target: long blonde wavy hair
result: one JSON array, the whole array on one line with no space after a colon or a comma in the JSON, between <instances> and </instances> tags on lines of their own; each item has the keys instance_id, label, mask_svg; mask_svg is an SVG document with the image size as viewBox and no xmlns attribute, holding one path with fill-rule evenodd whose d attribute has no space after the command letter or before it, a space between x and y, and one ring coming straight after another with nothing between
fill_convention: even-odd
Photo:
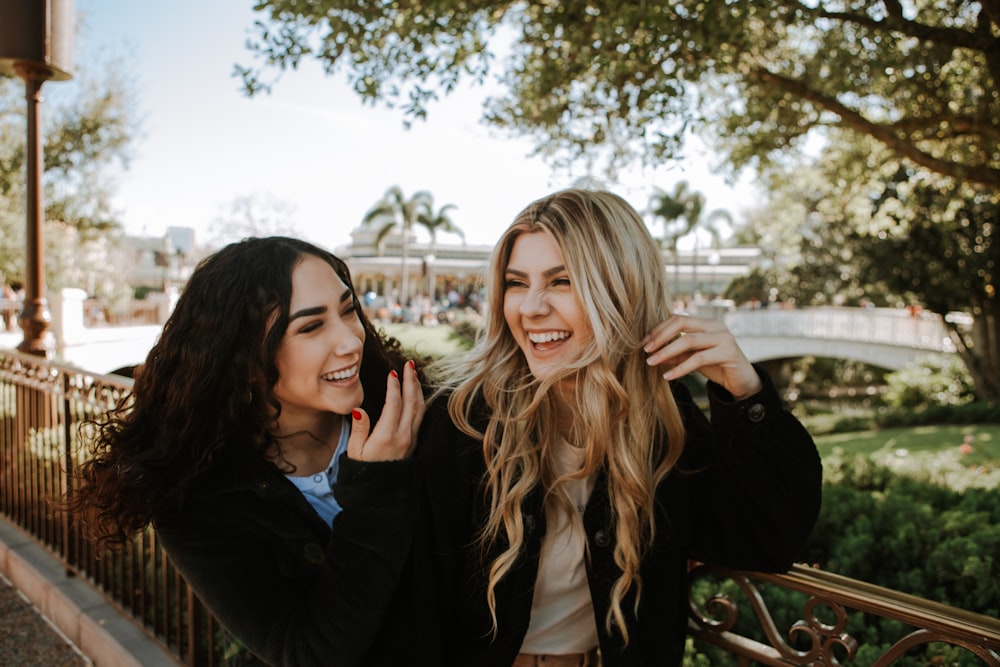
<instances>
[{"instance_id":1,"label":"long blonde wavy hair","mask_svg":"<svg viewBox=\"0 0 1000 667\"><path fill-rule=\"evenodd\" d=\"M654 491L679 458L684 443L684 428L668 382L661 377L662 371L647 365L641 341L650 330L672 314L663 263L658 247L638 213L623 198L608 192L568 189L531 203L515 219L496 245L490 260L487 283L488 318L486 326L470 353L440 361L431 371L443 390L450 390L449 415L463 432L481 439L486 466L484 489L490 513L478 536L482 554L499 544L502 550L488 566L487 596L495 633L497 626L495 588L516 562L526 538L521 508L532 489L541 485L547 503L554 502L560 511L568 511L568 499L557 489L553 463L555 444L563 437L586 450L584 469L570 477L586 477L600 470L606 471L615 538L614 559L622 574L613 585L606 627L616 626L629 641L621 601L634 586L636 608L641 591L640 561L654 538ZM534 378L503 316L506 268L517 237L538 231L548 233L560 249L580 306L590 323L593 335L578 359L544 382ZM566 380L576 381L571 397L573 433L558 433L555 387ZM483 400L488 409L488 420L482 432L475 427L475 401Z\"/></svg>"}]
</instances>

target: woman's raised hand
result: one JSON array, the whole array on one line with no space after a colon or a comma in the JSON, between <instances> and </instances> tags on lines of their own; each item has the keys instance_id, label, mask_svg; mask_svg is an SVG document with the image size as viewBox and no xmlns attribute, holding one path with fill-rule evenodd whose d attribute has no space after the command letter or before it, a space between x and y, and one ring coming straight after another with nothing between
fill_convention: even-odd
<instances>
[{"instance_id":1,"label":"woman's raised hand","mask_svg":"<svg viewBox=\"0 0 1000 667\"><path fill-rule=\"evenodd\" d=\"M643 349L648 354L647 363L652 366L667 366L664 378L674 380L696 371L725 388L738 400L748 397L760 391L763 385L757 373L724 323L717 320L675 314L655 327L643 340Z\"/></svg>"},{"instance_id":2,"label":"woman's raised hand","mask_svg":"<svg viewBox=\"0 0 1000 667\"><path fill-rule=\"evenodd\" d=\"M362 461L384 461L405 459L411 453L416 442L418 430L425 411L425 402L419 379L411 360L404 365L402 382L394 371L388 375L386 399L381 416L369 434L369 417L363 409L357 408L352 412L352 431L348 442L347 453L350 458Z\"/></svg>"}]
</instances>

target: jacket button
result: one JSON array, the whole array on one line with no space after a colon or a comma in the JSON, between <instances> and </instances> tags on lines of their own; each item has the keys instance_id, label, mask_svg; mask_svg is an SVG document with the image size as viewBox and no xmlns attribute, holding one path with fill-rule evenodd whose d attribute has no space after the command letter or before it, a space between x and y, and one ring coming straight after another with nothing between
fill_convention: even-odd
<instances>
[{"instance_id":1,"label":"jacket button","mask_svg":"<svg viewBox=\"0 0 1000 667\"><path fill-rule=\"evenodd\" d=\"M316 565L323 562L325 560L326 552L320 545L313 543L307 543L303 549L303 553L305 561L310 564Z\"/></svg>"},{"instance_id":2,"label":"jacket button","mask_svg":"<svg viewBox=\"0 0 1000 667\"><path fill-rule=\"evenodd\" d=\"M594 536L594 540L596 544L600 547L608 547L611 541L609 533L605 530L601 529L596 532Z\"/></svg>"},{"instance_id":3,"label":"jacket button","mask_svg":"<svg viewBox=\"0 0 1000 667\"><path fill-rule=\"evenodd\" d=\"M747 408L746 413L748 419L753 423L759 423L766 417L766 409L764 405L760 403L754 403Z\"/></svg>"}]
</instances>

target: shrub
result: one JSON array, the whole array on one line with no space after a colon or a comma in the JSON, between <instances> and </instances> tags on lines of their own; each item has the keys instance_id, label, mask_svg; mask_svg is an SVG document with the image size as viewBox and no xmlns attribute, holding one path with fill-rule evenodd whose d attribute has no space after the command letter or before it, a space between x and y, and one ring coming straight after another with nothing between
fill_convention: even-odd
<instances>
[{"instance_id":1,"label":"shrub","mask_svg":"<svg viewBox=\"0 0 1000 667\"><path fill-rule=\"evenodd\" d=\"M918 361L886 376L886 389L883 399L886 404L893 407L910 408L949 405L963 405L974 400L972 380L962 360L956 355L947 355L933 354L922 358Z\"/></svg>"},{"instance_id":2,"label":"shrub","mask_svg":"<svg viewBox=\"0 0 1000 667\"><path fill-rule=\"evenodd\" d=\"M827 569L843 575L994 617L1000 614L1000 551L1000 492L993 488L967 488L960 492L908 475L900 475L863 457L845 459L829 471L831 480L825 484L822 511L807 550L807 558Z\"/></svg>"}]
</instances>

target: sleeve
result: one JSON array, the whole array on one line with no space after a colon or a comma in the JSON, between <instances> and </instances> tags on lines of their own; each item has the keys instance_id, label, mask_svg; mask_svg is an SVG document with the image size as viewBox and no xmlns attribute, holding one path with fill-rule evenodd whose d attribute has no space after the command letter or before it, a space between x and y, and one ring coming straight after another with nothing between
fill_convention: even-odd
<instances>
[{"instance_id":1,"label":"sleeve","mask_svg":"<svg viewBox=\"0 0 1000 667\"><path fill-rule=\"evenodd\" d=\"M237 640L234 650L244 647L270 665L304 667L347 667L363 664L388 612L412 545L414 526L412 462L408 461L361 463L342 456L340 474L335 493L343 509L329 530L294 488L278 489L286 480L276 477L254 489L218 495L189 503L181 514L157 526L156 533L174 564L209 610Z\"/></svg>"},{"instance_id":2,"label":"sleeve","mask_svg":"<svg viewBox=\"0 0 1000 667\"><path fill-rule=\"evenodd\" d=\"M711 421L688 399L678 397L688 432L682 466L689 472L684 479L691 511L691 556L699 560L713 562L735 568L764 571L783 571L788 569L802 551L818 516L822 489L822 465L813 440L799 421L785 409L771 379L758 367L764 386L759 393L738 402L722 387L710 382L708 387Z\"/></svg>"}]
</instances>

